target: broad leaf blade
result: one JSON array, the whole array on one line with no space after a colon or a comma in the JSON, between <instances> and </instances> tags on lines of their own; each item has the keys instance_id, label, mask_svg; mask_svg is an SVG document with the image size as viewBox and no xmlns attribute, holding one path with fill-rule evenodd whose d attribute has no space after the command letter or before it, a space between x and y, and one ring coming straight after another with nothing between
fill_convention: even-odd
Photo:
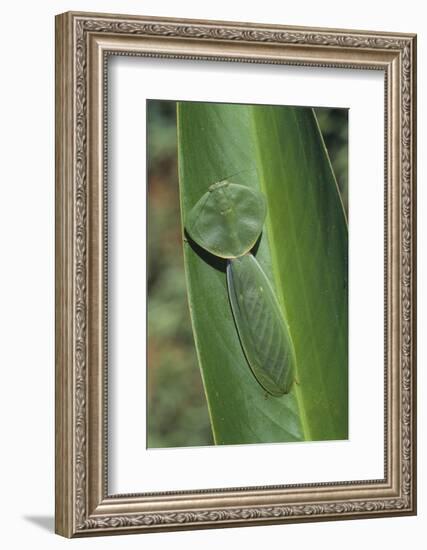
<instances>
[{"instance_id":1,"label":"broad leaf blade","mask_svg":"<svg viewBox=\"0 0 427 550\"><path fill-rule=\"evenodd\" d=\"M226 284L226 262L207 253L190 242L186 242L184 248L189 302L197 351L206 393L215 442L221 444L292 441L303 440L295 398L292 393L281 398L269 397L253 376L242 350L233 319ZM255 152L252 139L251 114L247 106L188 103L180 103L178 107L178 127L181 206L184 227L186 217L193 206L212 183L234 174L232 181L254 187L259 187L254 161ZM263 234L257 250L257 258L271 280L271 262L266 235Z\"/></svg>"},{"instance_id":2,"label":"broad leaf blade","mask_svg":"<svg viewBox=\"0 0 427 550\"><path fill-rule=\"evenodd\" d=\"M288 110L288 116L294 116L293 109L273 109L240 105L181 103L178 107L178 123L181 209L184 227L189 211L212 183L228 178L234 182L260 189L266 194L271 215L255 252L257 259L274 286L284 311L290 309L289 321L292 336L298 341L297 359L299 383L289 394L279 398L268 396L255 379L246 361L233 320L226 286L225 261L209 254L190 241L185 242L184 251L189 302L198 357L204 383L215 441L220 444L289 441L346 437L346 433L335 427L332 411L336 410L346 415L346 391L330 401L324 398L336 388L336 368L320 379L322 384L331 384L331 392L322 392L320 401L314 393L319 383L318 374L311 380L308 362L312 355L301 351L307 340L318 342L329 327L322 326L312 333L313 318L298 314L298 296L307 294L290 267L295 260L302 261L295 241L293 245L296 256L292 256L291 246L286 246L282 257L283 244L289 241L279 226L287 215L286 228L298 232L296 216L289 217L289 203L283 201L285 195L296 191L283 191L283 137L280 133L280 119ZM331 170L314 120L314 126L304 131L312 133L312 148L321 151L312 166L313 173L318 171L330 182ZM292 133L286 137L297 148L291 154L307 161L300 149L307 146L298 134L306 121L302 120L292 126ZM315 206L309 211L317 220L310 229L315 230L328 220L321 209L330 202L321 201L317 206L314 195L309 202ZM307 193L301 178L299 164L295 159L288 177L298 182L301 195L296 197L297 205ZM330 264L326 256L318 267L321 282ZM318 290L324 288L308 277L303 284L314 284ZM341 221L339 231L346 231L345 220ZM316 423L316 416L323 419L323 428ZM328 334L333 334L337 327L332 325ZM329 307L329 315L337 313ZM346 371L346 356L342 368ZM311 269L310 260L304 265ZM289 294L295 297L289 301ZM316 349L314 344L308 349Z\"/></svg>"},{"instance_id":3,"label":"broad leaf blade","mask_svg":"<svg viewBox=\"0 0 427 550\"><path fill-rule=\"evenodd\" d=\"M348 234L344 211L336 183L314 114L311 109L262 107L252 107L260 182L268 201L268 227L278 296L285 308L296 352L299 383L297 391L307 435L311 440L346 439L348 434Z\"/></svg>"}]
</instances>

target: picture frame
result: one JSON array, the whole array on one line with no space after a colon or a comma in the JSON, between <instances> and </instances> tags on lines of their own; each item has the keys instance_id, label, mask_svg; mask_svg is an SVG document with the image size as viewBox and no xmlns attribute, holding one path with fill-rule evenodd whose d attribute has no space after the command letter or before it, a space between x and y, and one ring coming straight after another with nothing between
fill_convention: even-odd
<instances>
[{"instance_id":1,"label":"picture frame","mask_svg":"<svg viewBox=\"0 0 427 550\"><path fill-rule=\"evenodd\" d=\"M246 23L170 19L150 17L69 12L56 16L56 450L55 531L62 536L73 537L256 525L408 515L416 514L416 42L416 35L408 34L294 27ZM378 71L384 73L384 234L384 319L385 323L384 400L384 478L374 479L223 488L114 494L108 492L108 386L107 289L106 274L108 259L106 209L108 84L107 63L109 56L136 56L142 59L186 59L209 63L216 61L272 65Z\"/></svg>"}]
</instances>

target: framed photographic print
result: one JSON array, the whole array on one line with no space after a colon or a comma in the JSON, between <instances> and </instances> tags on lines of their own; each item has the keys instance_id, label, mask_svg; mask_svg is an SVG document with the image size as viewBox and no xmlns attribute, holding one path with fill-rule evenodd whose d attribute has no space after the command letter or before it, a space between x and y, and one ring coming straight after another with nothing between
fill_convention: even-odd
<instances>
[{"instance_id":1,"label":"framed photographic print","mask_svg":"<svg viewBox=\"0 0 427 550\"><path fill-rule=\"evenodd\" d=\"M415 185L416 39L414 35L69 12L56 17L56 532L66 537L416 514L415 348Z\"/></svg>"}]
</instances>

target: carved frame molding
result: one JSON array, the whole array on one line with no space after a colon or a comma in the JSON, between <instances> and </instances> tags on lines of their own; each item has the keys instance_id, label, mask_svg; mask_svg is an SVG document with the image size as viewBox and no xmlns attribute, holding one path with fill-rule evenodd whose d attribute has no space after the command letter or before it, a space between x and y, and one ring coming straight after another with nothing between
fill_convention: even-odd
<instances>
[{"instance_id":1,"label":"carved frame molding","mask_svg":"<svg viewBox=\"0 0 427 550\"><path fill-rule=\"evenodd\" d=\"M255 24L171 19L67 12L56 17L56 404L56 532L67 537L120 533L230 526L414 514L416 510L416 470L415 377L416 341L415 337L416 277L415 189L416 39L414 35L259 25ZM108 496L106 473L106 437L105 307L104 264L106 260L104 199L106 172L106 60L109 55L132 55L236 62L290 64L309 66L381 69L385 74L386 257L385 274L386 289L385 442L385 479L359 482L312 484L294 486L262 487Z\"/></svg>"}]
</instances>

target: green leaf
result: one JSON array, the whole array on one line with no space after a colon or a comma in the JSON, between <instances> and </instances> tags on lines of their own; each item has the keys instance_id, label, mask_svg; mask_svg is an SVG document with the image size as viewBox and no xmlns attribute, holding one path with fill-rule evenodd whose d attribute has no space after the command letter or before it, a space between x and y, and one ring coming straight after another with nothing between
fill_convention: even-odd
<instances>
[{"instance_id":1,"label":"green leaf","mask_svg":"<svg viewBox=\"0 0 427 550\"><path fill-rule=\"evenodd\" d=\"M184 229L189 212L211 185L224 179L262 191L267 198L268 212L263 233L253 252L276 292L283 314L287 320L295 349L298 382L289 394L279 397L268 395L256 380L245 358L232 315L226 284L226 261L205 251L188 238L183 244L188 296L196 348L204 384L215 443L222 444L338 439L347 437L347 227L335 180L312 109L197 103L178 103L178 144L181 209Z\"/></svg>"},{"instance_id":2,"label":"green leaf","mask_svg":"<svg viewBox=\"0 0 427 550\"><path fill-rule=\"evenodd\" d=\"M269 214L267 222L272 239L270 247L279 299L286 310L297 357L297 368L300 385L297 394L307 439L315 440L348 438L348 231L341 200L329 160L314 114L310 109L258 107L252 109L261 187L267 197Z\"/></svg>"}]
</instances>

